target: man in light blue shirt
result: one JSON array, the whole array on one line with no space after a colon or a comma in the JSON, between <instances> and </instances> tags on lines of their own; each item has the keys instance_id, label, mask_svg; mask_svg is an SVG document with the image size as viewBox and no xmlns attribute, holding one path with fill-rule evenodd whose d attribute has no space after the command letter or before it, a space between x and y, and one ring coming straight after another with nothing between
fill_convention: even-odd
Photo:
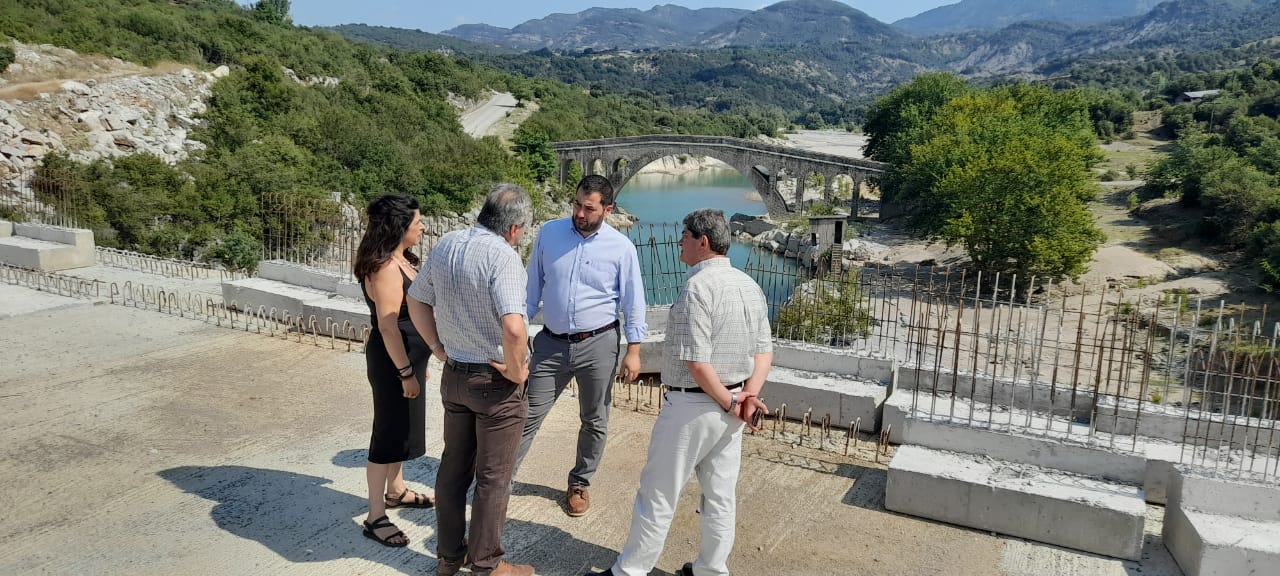
<instances>
[{"instance_id":1,"label":"man in light blue shirt","mask_svg":"<svg viewBox=\"0 0 1280 576\"><path fill-rule=\"evenodd\" d=\"M620 334L625 334L627 346L621 369L622 377L632 382L640 373L640 346L647 334L645 293L635 244L604 221L614 208L615 192L610 182L602 176L588 175L578 184L571 217L543 224L528 263L527 311L531 319L542 309L544 328L534 339L528 390L529 412L521 442L516 468L522 462L541 424L571 378L576 378L580 408L580 425L575 464L569 474L566 505L569 516L584 516L591 508L588 488L604 451L613 380L618 364Z\"/></svg>"}]
</instances>

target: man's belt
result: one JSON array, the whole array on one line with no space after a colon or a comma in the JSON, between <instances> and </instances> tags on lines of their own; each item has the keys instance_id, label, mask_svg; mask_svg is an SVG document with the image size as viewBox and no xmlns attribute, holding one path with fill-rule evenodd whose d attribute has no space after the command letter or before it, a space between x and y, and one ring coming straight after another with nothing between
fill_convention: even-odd
<instances>
[{"instance_id":1,"label":"man's belt","mask_svg":"<svg viewBox=\"0 0 1280 576\"><path fill-rule=\"evenodd\" d=\"M615 320L609 324L594 330L565 334L558 334L546 329L545 330L550 337L571 342L580 342L598 334L613 330L619 326L619 322Z\"/></svg>"},{"instance_id":2,"label":"man's belt","mask_svg":"<svg viewBox=\"0 0 1280 576\"><path fill-rule=\"evenodd\" d=\"M705 391L700 387L681 388L677 387L672 387L667 390L672 391L688 393L705 393ZM745 383L744 381L726 387L726 389L731 391L741 389Z\"/></svg>"},{"instance_id":3,"label":"man's belt","mask_svg":"<svg viewBox=\"0 0 1280 576\"><path fill-rule=\"evenodd\" d=\"M445 365L449 368L459 372L478 373L494 373L498 372L494 367L487 363L470 363L457 361L450 358L445 360Z\"/></svg>"}]
</instances>

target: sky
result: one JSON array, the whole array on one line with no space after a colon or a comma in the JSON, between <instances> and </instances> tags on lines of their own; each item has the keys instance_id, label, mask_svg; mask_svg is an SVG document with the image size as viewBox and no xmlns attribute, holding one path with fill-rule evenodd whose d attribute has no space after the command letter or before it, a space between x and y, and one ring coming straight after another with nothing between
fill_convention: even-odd
<instances>
[{"instance_id":1,"label":"sky","mask_svg":"<svg viewBox=\"0 0 1280 576\"><path fill-rule=\"evenodd\" d=\"M576 13L591 7L625 8L630 7L645 10L659 4L674 4L693 9L708 7L736 8L757 10L775 2L770 0L465 0L292 0L291 13L295 24L313 26L359 23L439 32L461 24L480 23L509 28L531 19L541 18L553 13ZM887 24L938 6L953 3L959 0L840 0Z\"/></svg>"}]
</instances>

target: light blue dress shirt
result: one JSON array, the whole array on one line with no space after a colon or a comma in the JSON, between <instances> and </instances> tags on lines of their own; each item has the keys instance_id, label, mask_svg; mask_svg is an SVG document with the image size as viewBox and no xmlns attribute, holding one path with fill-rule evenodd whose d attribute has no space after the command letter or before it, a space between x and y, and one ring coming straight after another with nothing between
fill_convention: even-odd
<instances>
[{"instance_id":1,"label":"light blue dress shirt","mask_svg":"<svg viewBox=\"0 0 1280 576\"><path fill-rule=\"evenodd\" d=\"M527 306L528 318L533 318L541 308L545 327L558 335L595 330L619 319L620 313L625 315L624 333L628 343L641 343L647 334L646 307L643 283L636 248L626 236L604 222L594 234L584 238L575 230L571 218L552 220L543 225L533 248L528 267Z\"/></svg>"}]
</instances>

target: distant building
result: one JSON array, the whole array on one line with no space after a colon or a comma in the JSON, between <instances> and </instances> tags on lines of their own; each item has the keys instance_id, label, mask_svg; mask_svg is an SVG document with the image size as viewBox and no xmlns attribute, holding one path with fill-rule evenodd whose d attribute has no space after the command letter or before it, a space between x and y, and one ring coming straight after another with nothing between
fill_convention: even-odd
<instances>
[{"instance_id":1,"label":"distant building","mask_svg":"<svg viewBox=\"0 0 1280 576\"><path fill-rule=\"evenodd\" d=\"M1213 98L1220 94L1220 90L1203 90L1201 91L1196 91L1184 92L1175 97L1174 104L1190 103L1194 103Z\"/></svg>"}]
</instances>

